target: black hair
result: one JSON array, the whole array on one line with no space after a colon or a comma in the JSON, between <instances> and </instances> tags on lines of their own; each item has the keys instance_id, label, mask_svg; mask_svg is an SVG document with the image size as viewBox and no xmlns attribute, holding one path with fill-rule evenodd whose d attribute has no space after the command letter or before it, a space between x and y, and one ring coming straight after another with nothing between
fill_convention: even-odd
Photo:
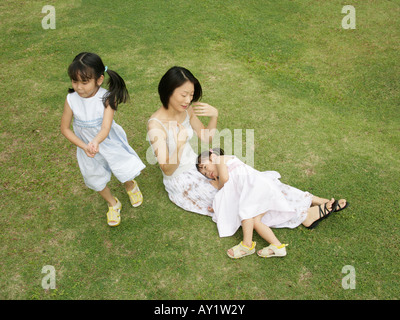
<instances>
[{"instance_id":1,"label":"black hair","mask_svg":"<svg viewBox=\"0 0 400 320\"><path fill-rule=\"evenodd\" d=\"M215 155L220 156L224 155L224 150L220 148L214 148L204 151L198 155L196 163L196 167L199 172L201 170L200 165L203 164L204 159L210 159L210 158L212 154L217 154Z\"/></svg>"},{"instance_id":2,"label":"black hair","mask_svg":"<svg viewBox=\"0 0 400 320\"><path fill-rule=\"evenodd\" d=\"M118 104L127 102L129 98L129 94L124 81L116 72L109 69L106 69L100 57L96 53L82 52L76 56L68 69L68 74L71 80L78 81L78 80L85 81L93 79L97 81L106 71L109 76L108 83L108 93L103 98L103 103L106 108L108 104L112 109L117 110ZM73 93L75 89L69 89L68 92Z\"/></svg>"},{"instance_id":3,"label":"black hair","mask_svg":"<svg viewBox=\"0 0 400 320\"><path fill-rule=\"evenodd\" d=\"M182 67L174 66L167 71L163 76L160 81L158 87L158 91L162 104L164 108L168 109L169 100L175 89L179 87L185 83L185 82L190 81L194 86L194 94L193 98L191 102L195 102L200 100L202 95L202 89L200 83L196 77L188 70Z\"/></svg>"}]
</instances>

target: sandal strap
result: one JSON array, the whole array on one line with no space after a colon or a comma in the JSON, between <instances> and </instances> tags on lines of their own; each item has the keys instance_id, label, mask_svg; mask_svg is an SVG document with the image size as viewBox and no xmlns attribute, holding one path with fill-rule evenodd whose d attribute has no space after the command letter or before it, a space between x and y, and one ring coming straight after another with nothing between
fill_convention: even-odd
<instances>
[{"instance_id":1,"label":"sandal strap","mask_svg":"<svg viewBox=\"0 0 400 320\"><path fill-rule=\"evenodd\" d=\"M114 207L109 207L109 211L107 212L107 216L108 222L116 222L118 223L120 219L120 213L113 208Z\"/></svg>"},{"instance_id":2,"label":"sandal strap","mask_svg":"<svg viewBox=\"0 0 400 320\"><path fill-rule=\"evenodd\" d=\"M132 190L128 191L127 192L127 193L129 196L132 206L134 206L135 207L140 205L143 201L143 195L140 190L136 181L134 180L131 181L134 183L134 186Z\"/></svg>"},{"instance_id":3,"label":"sandal strap","mask_svg":"<svg viewBox=\"0 0 400 320\"><path fill-rule=\"evenodd\" d=\"M324 218L331 213L335 211L338 205L338 201L336 199L332 204L331 210L327 208L327 203L324 203L324 205L323 210L320 204L319 206L319 219Z\"/></svg>"},{"instance_id":4,"label":"sandal strap","mask_svg":"<svg viewBox=\"0 0 400 320\"><path fill-rule=\"evenodd\" d=\"M132 206L133 205L138 204L142 202L143 200L143 196L140 190L136 192L133 192L133 190L127 192L130 198Z\"/></svg>"},{"instance_id":5,"label":"sandal strap","mask_svg":"<svg viewBox=\"0 0 400 320\"><path fill-rule=\"evenodd\" d=\"M252 247L248 247L243 244L243 242L240 242L239 244L231 248L233 251L233 257L236 258L240 258L240 257L254 253L255 250L254 249L256 245L256 242L252 242ZM241 252L245 252L244 254Z\"/></svg>"},{"instance_id":6,"label":"sandal strap","mask_svg":"<svg viewBox=\"0 0 400 320\"><path fill-rule=\"evenodd\" d=\"M320 222L326 218L333 212L335 212L338 205L338 201L336 199L332 204L332 206L330 210L327 208L326 203L322 205L322 204L318 206L319 208L319 219L315 220L310 226L306 227L313 230Z\"/></svg>"},{"instance_id":7,"label":"sandal strap","mask_svg":"<svg viewBox=\"0 0 400 320\"><path fill-rule=\"evenodd\" d=\"M265 257L271 257L278 256L278 257L286 255L286 251L285 247L289 245L290 244L283 244L279 246L278 247L272 244L270 244L270 245L262 249L261 252L260 256ZM268 250L270 250L274 253L273 254L269 254Z\"/></svg>"},{"instance_id":8,"label":"sandal strap","mask_svg":"<svg viewBox=\"0 0 400 320\"><path fill-rule=\"evenodd\" d=\"M133 190L129 191L127 191L128 194L134 198L140 199L142 198L142 194L141 191L133 192Z\"/></svg>"},{"instance_id":9,"label":"sandal strap","mask_svg":"<svg viewBox=\"0 0 400 320\"><path fill-rule=\"evenodd\" d=\"M337 206L335 210L337 212L338 212L348 207L349 204L346 199L346 202L344 206L342 207L341 205L340 207L339 200Z\"/></svg>"}]
</instances>

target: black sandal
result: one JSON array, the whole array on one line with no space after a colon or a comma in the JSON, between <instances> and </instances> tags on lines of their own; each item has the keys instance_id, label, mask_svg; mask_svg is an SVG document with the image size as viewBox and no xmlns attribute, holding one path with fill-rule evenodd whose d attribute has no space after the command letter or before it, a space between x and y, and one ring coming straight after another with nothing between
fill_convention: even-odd
<instances>
[{"instance_id":1,"label":"black sandal","mask_svg":"<svg viewBox=\"0 0 400 320\"><path fill-rule=\"evenodd\" d=\"M349 204L346 199L346 203L342 208L339 204L339 201L335 210L335 212L339 212L339 211L343 210L349 206Z\"/></svg>"},{"instance_id":2,"label":"black sandal","mask_svg":"<svg viewBox=\"0 0 400 320\"><path fill-rule=\"evenodd\" d=\"M319 222L328 217L331 213L336 211L338 205L338 201L336 199L332 204L332 206L330 210L326 207L327 203L325 203L323 208L322 210L322 205L319 205L319 219L318 219L311 224L311 225L306 228L310 229L314 229L319 223ZM343 207L342 209L344 209Z\"/></svg>"}]
</instances>

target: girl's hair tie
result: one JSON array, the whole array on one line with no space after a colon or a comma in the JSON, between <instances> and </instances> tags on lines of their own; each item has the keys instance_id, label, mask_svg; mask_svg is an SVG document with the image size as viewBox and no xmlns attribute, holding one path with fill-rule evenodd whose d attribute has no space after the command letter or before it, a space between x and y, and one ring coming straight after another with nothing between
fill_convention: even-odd
<instances>
[{"instance_id":1,"label":"girl's hair tie","mask_svg":"<svg viewBox=\"0 0 400 320\"><path fill-rule=\"evenodd\" d=\"M212 155L213 153L213 149L211 148L210 147L209 151Z\"/></svg>"},{"instance_id":2,"label":"girl's hair tie","mask_svg":"<svg viewBox=\"0 0 400 320\"><path fill-rule=\"evenodd\" d=\"M108 66L105 66L105 68L104 72L107 72L108 68Z\"/></svg>"}]
</instances>

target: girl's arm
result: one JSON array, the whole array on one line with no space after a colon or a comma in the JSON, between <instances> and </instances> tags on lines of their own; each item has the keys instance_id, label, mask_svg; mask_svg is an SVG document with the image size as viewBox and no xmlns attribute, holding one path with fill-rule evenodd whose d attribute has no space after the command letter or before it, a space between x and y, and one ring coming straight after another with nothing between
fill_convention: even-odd
<instances>
[{"instance_id":1,"label":"girl's arm","mask_svg":"<svg viewBox=\"0 0 400 320\"><path fill-rule=\"evenodd\" d=\"M208 104L199 102L195 102L188 110L190 117L190 122L192 127L201 141L208 143L212 141L214 135L216 130L218 117L218 110L214 107ZM203 116L210 117L209 123L206 128L203 123L199 120L198 116Z\"/></svg>"},{"instance_id":2,"label":"girl's arm","mask_svg":"<svg viewBox=\"0 0 400 320\"><path fill-rule=\"evenodd\" d=\"M220 155L219 160L216 164L216 165L218 172L218 189L220 190L229 179L229 174L228 169L224 161L224 159L222 155L221 157Z\"/></svg>"},{"instance_id":3,"label":"girl's arm","mask_svg":"<svg viewBox=\"0 0 400 320\"><path fill-rule=\"evenodd\" d=\"M94 139L89 143L89 148L90 146L92 153L97 153L99 150L99 144L104 141L107 136L108 136L111 129L112 123L114 116L115 111L109 106L107 106L104 111L102 124L101 129Z\"/></svg>"},{"instance_id":4,"label":"girl's arm","mask_svg":"<svg viewBox=\"0 0 400 320\"><path fill-rule=\"evenodd\" d=\"M73 116L73 113L66 99L64 106L64 109L61 121L61 125L60 126L61 132L70 142L84 150L87 156L92 157L96 155L92 152L91 152L87 144L86 144L80 139L76 136L74 132L70 128Z\"/></svg>"},{"instance_id":5,"label":"girl's arm","mask_svg":"<svg viewBox=\"0 0 400 320\"><path fill-rule=\"evenodd\" d=\"M185 127L178 123L179 132L176 136L176 144L177 146L173 153L170 156L169 153L168 148L166 140L166 133L161 124L156 121L148 121L148 136L154 152L157 158L160 167L163 172L168 176L172 175L179 166L180 162L180 158L187 138L187 132Z\"/></svg>"}]
</instances>

